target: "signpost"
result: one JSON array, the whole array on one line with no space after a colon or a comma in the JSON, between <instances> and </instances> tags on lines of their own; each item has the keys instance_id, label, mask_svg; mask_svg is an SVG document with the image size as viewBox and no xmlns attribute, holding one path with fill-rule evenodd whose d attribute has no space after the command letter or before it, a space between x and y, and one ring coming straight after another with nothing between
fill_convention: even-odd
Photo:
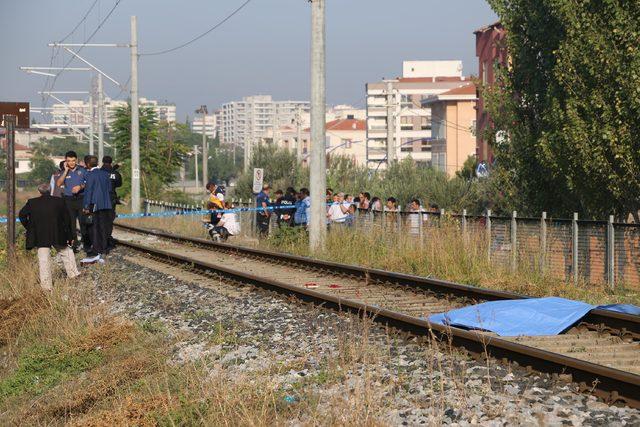
<instances>
[{"instance_id":1,"label":"signpost","mask_svg":"<svg viewBox=\"0 0 640 427\"><path fill-rule=\"evenodd\" d=\"M254 168L253 179L253 191L254 193L258 193L263 190L262 189L264 180L264 170L261 168Z\"/></svg>"},{"instance_id":2,"label":"signpost","mask_svg":"<svg viewBox=\"0 0 640 427\"><path fill-rule=\"evenodd\" d=\"M6 192L7 190L7 250L8 260L15 259L16 218L15 211L15 128L28 129L30 125L29 108L29 103L25 102L0 102L0 126L5 127L5 139L6 143L1 145L7 150Z\"/></svg>"}]
</instances>

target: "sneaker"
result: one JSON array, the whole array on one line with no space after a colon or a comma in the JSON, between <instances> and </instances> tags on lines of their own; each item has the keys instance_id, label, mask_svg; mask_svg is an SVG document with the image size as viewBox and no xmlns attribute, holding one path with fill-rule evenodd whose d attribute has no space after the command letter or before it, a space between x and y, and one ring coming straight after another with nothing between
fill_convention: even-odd
<instances>
[{"instance_id":1,"label":"sneaker","mask_svg":"<svg viewBox=\"0 0 640 427\"><path fill-rule=\"evenodd\" d=\"M92 257L88 257L84 258L80 261L82 264L92 264L98 262L105 262L102 259L100 254L97 255Z\"/></svg>"}]
</instances>

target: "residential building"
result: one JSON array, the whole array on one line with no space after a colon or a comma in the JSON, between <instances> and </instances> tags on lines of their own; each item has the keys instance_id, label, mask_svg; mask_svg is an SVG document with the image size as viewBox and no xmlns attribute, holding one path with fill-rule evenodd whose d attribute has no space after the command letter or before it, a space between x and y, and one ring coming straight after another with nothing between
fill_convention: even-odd
<instances>
[{"instance_id":1,"label":"residential building","mask_svg":"<svg viewBox=\"0 0 640 427\"><path fill-rule=\"evenodd\" d=\"M405 61L403 65L403 77L366 84L367 102L367 130L366 161L369 168L387 167L387 140L390 132L394 147L393 152L395 159L400 160L409 157L418 162L425 164L431 164L431 113L429 107L423 108L421 102L430 96L439 94L457 87L467 79L462 75L462 61ZM388 123L392 124L390 130Z\"/></svg>"},{"instance_id":2,"label":"residential building","mask_svg":"<svg viewBox=\"0 0 640 427\"><path fill-rule=\"evenodd\" d=\"M350 105L336 105L327 109L326 116L326 121L329 122L335 120L345 120L349 118L359 120L366 120L366 116L367 112L366 109L361 109L354 107Z\"/></svg>"},{"instance_id":3,"label":"residential building","mask_svg":"<svg viewBox=\"0 0 640 427\"><path fill-rule=\"evenodd\" d=\"M217 134L217 122L215 114L206 114L204 117L204 131L208 138L216 138ZM203 115L199 114L195 116L191 123L191 128L192 132L200 134L204 133L203 132Z\"/></svg>"},{"instance_id":4,"label":"residential building","mask_svg":"<svg viewBox=\"0 0 640 427\"><path fill-rule=\"evenodd\" d=\"M15 151L15 159L14 168L16 174L22 174L30 172L32 169L31 158L32 160L32 154L29 147L23 145L18 143L14 143ZM6 150L7 148L6 131L4 127L0 127L0 146L2 150Z\"/></svg>"},{"instance_id":5,"label":"residential building","mask_svg":"<svg viewBox=\"0 0 640 427\"><path fill-rule=\"evenodd\" d=\"M91 109L88 101L80 100L70 100L66 104L58 103L52 105L52 123L48 124L38 124L33 126L43 129L51 129L66 130L72 128L85 131L90 128L91 116ZM153 108L159 121L165 121L171 123L176 123L176 106L171 103L140 98L139 101L140 108ZM115 113L118 108L127 107L129 101L119 100L113 100L107 97L104 102L105 110L105 126L107 130L111 129L112 124L115 119ZM94 104L93 114L94 126L97 132L97 108Z\"/></svg>"},{"instance_id":6,"label":"residential building","mask_svg":"<svg viewBox=\"0 0 640 427\"><path fill-rule=\"evenodd\" d=\"M497 22L488 26L479 29L474 32L476 39L476 56L478 57L479 71L478 78L482 85L478 88L477 119L476 152L479 161L484 161L490 164L493 162L493 154L490 146L485 134L485 130L491 119L485 108L484 101L482 98L482 91L496 82L495 72L498 66L506 66L508 61L508 56L506 44L506 31L500 22Z\"/></svg>"},{"instance_id":7,"label":"residential building","mask_svg":"<svg viewBox=\"0 0 640 427\"><path fill-rule=\"evenodd\" d=\"M468 82L448 91L430 97L422 101L422 106L431 110L431 161L434 168L445 172L450 176L454 176L456 171L460 171L469 156L475 156L476 141L474 129L476 118L476 87L474 83Z\"/></svg>"},{"instance_id":8,"label":"residential building","mask_svg":"<svg viewBox=\"0 0 640 427\"><path fill-rule=\"evenodd\" d=\"M328 155L339 155L351 158L354 164L366 166L366 120L359 120L352 116L347 116L346 118L333 120L326 123L326 151ZM290 125L281 127L277 133L277 138L274 140L278 147L284 148L295 152L298 146L297 144L298 132L297 127ZM308 164L311 146L310 139L310 127L300 129L300 138L302 142L303 158L303 164ZM273 134L270 129L266 134L265 143L274 143Z\"/></svg>"},{"instance_id":9,"label":"residential building","mask_svg":"<svg viewBox=\"0 0 640 427\"><path fill-rule=\"evenodd\" d=\"M244 146L245 142L255 144L267 137L269 132L277 131L283 126L287 126L295 123L299 114L310 113L310 103L306 101L274 101L271 96L265 95L244 97L242 101L230 102L222 105L219 127L221 143L240 146Z\"/></svg>"}]
</instances>

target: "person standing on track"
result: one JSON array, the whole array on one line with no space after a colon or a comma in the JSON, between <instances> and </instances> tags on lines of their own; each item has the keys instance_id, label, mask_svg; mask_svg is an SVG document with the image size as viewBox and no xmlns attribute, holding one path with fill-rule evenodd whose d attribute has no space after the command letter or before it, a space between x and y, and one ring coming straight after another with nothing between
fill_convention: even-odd
<instances>
[{"instance_id":1,"label":"person standing on track","mask_svg":"<svg viewBox=\"0 0 640 427\"><path fill-rule=\"evenodd\" d=\"M86 176L86 185L83 200L83 213L88 216L92 217L90 229L92 246L87 256L80 262L89 264L97 262L101 263L105 262L102 256L108 252L108 232L112 227L112 221L111 186L110 174L104 170L98 168L98 160L96 156L90 156L87 160L87 165L90 169Z\"/></svg>"},{"instance_id":2,"label":"person standing on track","mask_svg":"<svg viewBox=\"0 0 640 427\"><path fill-rule=\"evenodd\" d=\"M113 228L113 223L117 217L116 208L119 201L116 189L122 186L122 177L119 171L119 165L113 165L113 160L111 156L104 156L102 160L102 165L101 169L108 173L111 184L110 198L112 203L111 218L107 232L107 252L115 248L115 241L112 236Z\"/></svg>"},{"instance_id":3,"label":"person standing on track","mask_svg":"<svg viewBox=\"0 0 640 427\"><path fill-rule=\"evenodd\" d=\"M257 195L256 200L256 223L258 232L260 237L268 237L269 231L269 225L270 217L271 213L269 209L270 200L269 197L270 191L270 187L268 184L264 184L262 191Z\"/></svg>"},{"instance_id":4,"label":"person standing on track","mask_svg":"<svg viewBox=\"0 0 640 427\"><path fill-rule=\"evenodd\" d=\"M56 179L56 185L63 188L62 193L65 204L72 222L74 232L77 236L76 222L79 223L83 246L86 252L90 249L89 238L87 232L87 226L82 213L82 208L83 192L85 185L86 169L77 163L77 154L73 151L68 151L65 155L64 172ZM73 251L78 252L77 237L71 240L74 240Z\"/></svg>"}]
</instances>

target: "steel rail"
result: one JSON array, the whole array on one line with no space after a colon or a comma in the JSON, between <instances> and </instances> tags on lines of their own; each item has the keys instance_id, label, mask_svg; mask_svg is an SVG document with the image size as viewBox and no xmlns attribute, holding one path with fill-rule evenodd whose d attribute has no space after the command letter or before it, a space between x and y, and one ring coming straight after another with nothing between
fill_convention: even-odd
<instances>
[{"instance_id":1,"label":"steel rail","mask_svg":"<svg viewBox=\"0 0 640 427\"><path fill-rule=\"evenodd\" d=\"M237 246L226 243L214 242L206 239L183 236L163 231L116 223L115 226L129 231L140 233L150 234L178 242L185 242L201 246L220 249L236 254L259 257L271 262L277 260L296 264L311 269L319 269L330 270L334 273L358 277L371 281L391 284L429 291L438 294L446 294L478 301L491 301L513 299L526 299L530 296L510 292L477 287L434 278L419 276L345 264L299 256L268 251L264 250ZM583 318L583 322L593 326L617 331L634 339L640 339L640 316L599 309L594 309Z\"/></svg>"},{"instance_id":2,"label":"steel rail","mask_svg":"<svg viewBox=\"0 0 640 427\"><path fill-rule=\"evenodd\" d=\"M214 264L133 242L120 240L119 244L170 262L176 262L207 273L212 273L287 295L293 295L303 301L315 303L328 308L356 313L361 316L369 316L376 321L419 336L433 337L463 348L481 357L490 357L500 360L507 360L543 372L565 375L570 375L573 382L579 384L581 390L591 393L610 403L622 402L634 408L640 408L640 375L630 373L517 343L478 332L449 327L432 323L426 320L376 306L368 305L358 301L316 291L291 284L264 278L241 271Z\"/></svg>"}]
</instances>

